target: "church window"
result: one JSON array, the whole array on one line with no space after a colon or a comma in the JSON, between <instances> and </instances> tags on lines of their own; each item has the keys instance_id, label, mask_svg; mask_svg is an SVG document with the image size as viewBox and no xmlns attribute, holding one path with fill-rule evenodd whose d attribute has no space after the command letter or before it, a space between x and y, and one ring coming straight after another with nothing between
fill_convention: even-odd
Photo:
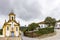
<instances>
[{"instance_id":1,"label":"church window","mask_svg":"<svg viewBox=\"0 0 60 40\"><path fill-rule=\"evenodd\" d=\"M12 19L13 21L13 16Z\"/></svg>"},{"instance_id":2,"label":"church window","mask_svg":"<svg viewBox=\"0 0 60 40\"><path fill-rule=\"evenodd\" d=\"M18 27L16 27L16 31L18 31Z\"/></svg>"},{"instance_id":3,"label":"church window","mask_svg":"<svg viewBox=\"0 0 60 40\"><path fill-rule=\"evenodd\" d=\"M7 27L7 30L9 30L9 27Z\"/></svg>"}]
</instances>

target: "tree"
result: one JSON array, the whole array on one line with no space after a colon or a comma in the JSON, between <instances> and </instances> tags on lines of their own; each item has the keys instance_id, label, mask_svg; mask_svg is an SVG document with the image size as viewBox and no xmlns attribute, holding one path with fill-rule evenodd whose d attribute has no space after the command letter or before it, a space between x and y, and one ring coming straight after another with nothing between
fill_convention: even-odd
<instances>
[{"instance_id":1,"label":"tree","mask_svg":"<svg viewBox=\"0 0 60 40\"><path fill-rule=\"evenodd\" d=\"M35 29L37 29L35 28L40 26L36 23L32 23L28 25L28 29L29 31L33 31Z\"/></svg>"},{"instance_id":2,"label":"tree","mask_svg":"<svg viewBox=\"0 0 60 40\"><path fill-rule=\"evenodd\" d=\"M0 35L4 34L3 33L3 29L0 29Z\"/></svg>"},{"instance_id":3,"label":"tree","mask_svg":"<svg viewBox=\"0 0 60 40\"><path fill-rule=\"evenodd\" d=\"M52 20L52 25L55 26L56 20L54 17Z\"/></svg>"},{"instance_id":4,"label":"tree","mask_svg":"<svg viewBox=\"0 0 60 40\"><path fill-rule=\"evenodd\" d=\"M54 26L56 21L56 19L55 18L47 17L46 16L45 22L50 24L48 25L50 26Z\"/></svg>"}]
</instances>

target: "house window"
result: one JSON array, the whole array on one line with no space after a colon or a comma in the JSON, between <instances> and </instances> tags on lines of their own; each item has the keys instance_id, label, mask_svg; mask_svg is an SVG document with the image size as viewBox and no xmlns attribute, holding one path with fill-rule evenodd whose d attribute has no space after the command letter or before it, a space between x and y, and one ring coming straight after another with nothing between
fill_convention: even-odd
<instances>
[{"instance_id":1,"label":"house window","mask_svg":"<svg viewBox=\"0 0 60 40\"><path fill-rule=\"evenodd\" d=\"M41 25L41 28L43 28L43 25Z\"/></svg>"},{"instance_id":2,"label":"house window","mask_svg":"<svg viewBox=\"0 0 60 40\"><path fill-rule=\"evenodd\" d=\"M7 27L7 30L9 30L9 27Z\"/></svg>"},{"instance_id":3,"label":"house window","mask_svg":"<svg viewBox=\"0 0 60 40\"><path fill-rule=\"evenodd\" d=\"M18 31L18 27L16 27L16 31Z\"/></svg>"}]
</instances>

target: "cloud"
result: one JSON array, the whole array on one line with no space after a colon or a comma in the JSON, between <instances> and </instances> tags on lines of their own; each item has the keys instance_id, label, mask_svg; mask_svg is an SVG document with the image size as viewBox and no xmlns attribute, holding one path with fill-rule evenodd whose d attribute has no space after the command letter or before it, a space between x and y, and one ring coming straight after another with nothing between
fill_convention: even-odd
<instances>
[{"instance_id":1,"label":"cloud","mask_svg":"<svg viewBox=\"0 0 60 40\"><path fill-rule=\"evenodd\" d=\"M22 0L18 0L14 3L18 3L13 5L15 6L13 6L15 10L16 14L17 12L18 14L17 13L18 17L23 19L24 20L28 20L26 21L38 18L41 14L40 9L41 11L41 6L39 4L37 0L26 0L20 1Z\"/></svg>"},{"instance_id":2,"label":"cloud","mask_svg":"<svg viewBox=\"0 0 60 40\"><path fill-rule=\"evenodd\" d=\"M5 15L9 13L10 9L10 5L9 0L0 0L0 10L1 14L0 12L1 15Z\"/></svg>"},{"instance_id":3,"label":"cloud","mask_svg":"<svg viewBox=\"0 0 60 40\"><path fill-rule=\"evenodd\" d=\"M18 0L14 3L16 4L12 4L15 6L13 6L15 10L15 13L18 13L17 16L18 14L18 17L22 19L27 21L37 19L43 19L48 16L49 16L54 17L50 15L52 14L52 10L54 10L60 3L60 1L58 0Z\"/></svg>"},{"instance_id":4,"label":"cloud","mask_svg":"<svg viewBox=\"0 0 60 40\"><path fill-rule=\"evenodd\" d=\"M19 20L21 24L22 25L26 25L31 23L32 22L41 22L39 21L43 20L48 16L55 17L53 18L60 19L60 0L0 0L0 16L1 14L0 18L1 16L0 20L1 18L0 23L2 19L4 21L7 16L8 18L8 15L13 8L14 12L16 15L17 20ZM7 19L6 18L6 20L7 20ZM2 23L1 22L1 24L2 24Z\"/></svg>"}]
</instances>

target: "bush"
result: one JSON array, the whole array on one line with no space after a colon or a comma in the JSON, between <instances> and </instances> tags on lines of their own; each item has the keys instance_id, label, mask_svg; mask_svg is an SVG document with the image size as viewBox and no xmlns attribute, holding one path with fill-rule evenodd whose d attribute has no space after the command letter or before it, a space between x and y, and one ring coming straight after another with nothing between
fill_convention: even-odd
<instances>
[{"instance_id":1,"label":"bush","mask_svg":"<svg viewBox=\"0 0 60 40\"><path fill-rule=\"evenodd\" d=\"M24 34L25 36L32 37L36 37L46 34L53 33L54 31L54 27L49 27L40 29L37 31L30 32L26 31Z\"/></svg>"},{"instance_id":2,"label":"bush","mask_svg":"<svg viewBox=\"0 0 60 40\"><path fill-rule=\"evenodd\" d=\"M43 34L53 33L54 32L54 28L52 26L51 28L47 28L39 29L40 30L35 33L42 35Z\"/></svg>"},{"instance_id":3,"label":"bush","mask_svg":"<svg viewBox=\"0 0 60 40\"><path fill-rule=\"evenodd\" d=\"M2 35L3 34L3 30L1 28L0 30L0 35Z\"/></svg>"}]
</instances>

